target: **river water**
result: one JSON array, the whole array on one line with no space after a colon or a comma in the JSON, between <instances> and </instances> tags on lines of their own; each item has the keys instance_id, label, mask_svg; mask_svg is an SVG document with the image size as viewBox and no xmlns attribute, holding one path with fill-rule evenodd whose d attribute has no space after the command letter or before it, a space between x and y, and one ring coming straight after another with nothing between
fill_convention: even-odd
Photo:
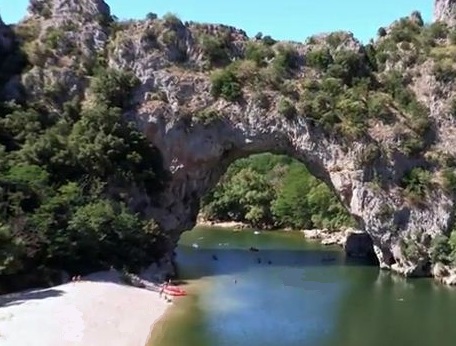
<instances>
[{"instance_id":1,"label":"river water","mask_svg":"<svg viewBox=\"0 0 456 346\"><path fill-rule=\"evenodd\" d=\"M270 232L238 231L210 228L198 228L183 234L177 252L177 258L180 277L187 282L189 296L178 299L165 318L155 326L148 346L371 346L456 346L456 289L441 286L428 279L406 280L382 271L375 267L361 263L347 262L342 251L336 247L324 247L317 243L306 241L299 232ZM259 252L248 251L251 246L258 248Z\"/></svg>"}]
</instances>

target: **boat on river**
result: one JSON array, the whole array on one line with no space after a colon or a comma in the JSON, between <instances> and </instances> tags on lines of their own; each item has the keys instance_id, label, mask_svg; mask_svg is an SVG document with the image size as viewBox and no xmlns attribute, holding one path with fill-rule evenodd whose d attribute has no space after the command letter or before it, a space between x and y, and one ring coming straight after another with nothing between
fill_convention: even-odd
<instances>
[{"instance_id":1,"label":"boat on river","mask_svg":"<svg viewBox=\"0 0 456 346\"><path fill-rule=\"evenodd\" d=\"M170 285L165 287L163 292L168 295L173 296L186 296L187 294L188 293L184 290L176 286L172 286Z\"/></svg>"}]
</instances>

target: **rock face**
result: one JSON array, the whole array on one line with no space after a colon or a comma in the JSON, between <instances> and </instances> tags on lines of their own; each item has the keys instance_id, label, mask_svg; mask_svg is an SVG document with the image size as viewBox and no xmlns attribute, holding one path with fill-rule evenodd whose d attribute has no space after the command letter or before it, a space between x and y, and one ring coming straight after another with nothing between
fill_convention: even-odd
<instances>
[{"instance_id":1,"label":"rock face","mask_svg":"<svg viewBox=\"0 0 456 346\"><path fill-rule=\"evenodd\" d=\"M456 1L454 0L435 0L434 11L434 20L437 21L442 21L447 23L451 26L454 26L456 23Z\"/></svg>"},{"instance_id":2,"label":"rock face","mask_svg":"<svg viewBox=\"0 0 456 346\"><path fill-rule=\"evenodd\" d=\"M86 98L91 62L103 58L109 68L132 71L141 82L134 92L133 107L125 111L125 117L134 121L152 143L159 147L172 178L162 195L151 198L143 190L132 187L135 197L129 206L155 219L170 235L175 244L181 233L193 227L198 213L200 199L217 183L229 165L238 159L255 153L268 152L286 154L306 164L310 172L328 185L371 238L380 266L408 275L430 275L429 244L436 235L447 232L452 223L454 197L436 181L443 169L427 157L441 153L455 158L456 122L449 110L449 101L454 93L452 86L436 79L432 71L434 64L430 57L419 61L384 58L384 68L375 72L376 84L383 84L387 74L394 70L400 75L415 73L408 83L414 97L426 107L425 120L430 122L430 131L419 134L410 125L425 119L411 120L409 111L395 106L391 98L384 98L379 104L388 104L390 120L370 120L363 129L363 135L350 137L333 134L312 117L308 108L299 109L300 117L290 104L297 103L304 84L319 81L323 73L309 63L314 52L329 52L333 61L340 51L359 60L352 73L358 73L371 64L368 50L349 33L315 36L305 44L288 42L272 45L277 55L293 60L292 69L278 87L263 86L256 88L248 83L259 76L251 72L253 63L242 61L248 44L252 42L241 29L218 25L183 23L176 18L156 19L118 23L112 22L108 6L102 0L33 0L30 6L28 18L17 27L32 26L37 30L33 43L39 45L49 41L50 32L59 40L51 40L53 54L47 55L38 50L29 53L34 66L16 80L16 88L24 87L28 99L40 99L48 88L64 84L65 92L52 106L58 109L66 101L76 96ZM201 45L201 37L218 37L223 43L223 51L229 61L241 61L238 71L245 86L240 100L227 100L213 94L206 49ZM404 196L403 177L414 167L428 167L436 179L417 205ZM436 0L435 17L451 24L454 18L455 0ZM405 152L399 148L422 136L428 155ZM260 63L265 65L274 67L274 60L270 56ZM356 105L365 104L369 93L357 98ZM333 126L343 129L352 123L343 122ZM385 34L376 44L380 47L389 36ZM292 57L283 54L284 47L293 51ZM400 49L408 59L407 51ZM415 253L410 254L411 243Z\"/></svg>"},{"instance_id":3,"label":"rock face","mask_svg":"<svg viewBox=\"0 0 456 346\"><path fill-rule=\"evenodd\" d=\"M321 240L320 241L322 245L338 245L343 247L347 258L361 259L366 260L372 263L378 264L372 240L370 236L367 232L350 228L338 231L330 231L326 229L320 230L321 229L305 230L301 231L307 239Z\"/></svg>"}]
</instances>

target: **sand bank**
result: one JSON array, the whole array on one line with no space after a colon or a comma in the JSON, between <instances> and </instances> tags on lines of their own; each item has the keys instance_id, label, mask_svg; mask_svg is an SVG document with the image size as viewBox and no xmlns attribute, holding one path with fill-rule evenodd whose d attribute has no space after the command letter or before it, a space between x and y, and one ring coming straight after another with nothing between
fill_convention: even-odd
<instances>
[{"instance_id":1,"label":"sand bank","mask_svg":"<svg viewBox=\"0 0 456 346\"><path fill-rule=\"evenodd\" d=\"M157 292L124 285L120 283L119 275L114 271L91 274L80 282L63 284L52 288L21 292L8 295L0 296L0 346L74 346L78 345L91 346L144 346L150 334L151 328L164 314L169 304L159 297Z\"/></svg>"}]
</instances>

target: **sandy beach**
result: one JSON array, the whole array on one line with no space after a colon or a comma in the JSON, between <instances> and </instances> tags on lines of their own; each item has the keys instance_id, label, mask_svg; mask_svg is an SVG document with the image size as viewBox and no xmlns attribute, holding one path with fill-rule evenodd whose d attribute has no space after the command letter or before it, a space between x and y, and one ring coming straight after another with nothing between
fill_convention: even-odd
<instances>
[{"instance_id":1,"label":"sandy beach","mask_svg":"<svg viewBox=\"0 0 456 346\"><path fill-rule=\"evenodd\" d=\"M249 228L249 225L245 224L241 222L231 221L221 222L209 221L202 219L201 219L197 221L196 227L200 226L205 227L225 228L240 229Z\"/></svg>"},{"instance_id":2,"label":"sandy beach","mask_svg":"<svg viewBox=\"0 0 456 346\"><path fill-rule=\"evenodd\" d=\"M91 274L80 282L64 284L50 288L23 292L0 296L0 345L5 346L116 346L144 346L149 336L153 324L161 318L170 305L160 298L158 293L151 291L121 284L118 273L114 271Z\"/></svg>"}]
</instances>

